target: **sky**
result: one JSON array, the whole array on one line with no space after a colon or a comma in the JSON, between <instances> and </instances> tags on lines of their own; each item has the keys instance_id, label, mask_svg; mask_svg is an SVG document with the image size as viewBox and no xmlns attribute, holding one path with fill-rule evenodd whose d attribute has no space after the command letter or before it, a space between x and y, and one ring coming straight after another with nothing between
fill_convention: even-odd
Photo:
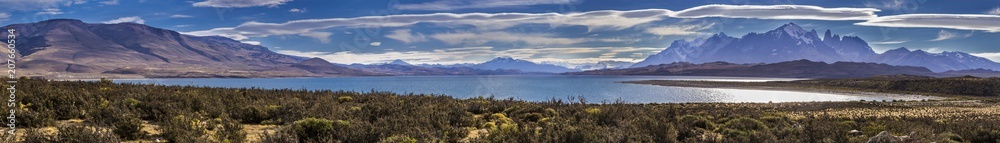
<instances>
[{"instance_id":1,"label":"sky","mask_svg":"<svg viewBox=\"0 0 1000 143\"><path fill-rule=\"evenodd\" d=\"M110 23L133 22L199 36L224 36L250 44L261 45L279 53L307 57L319 57L335 63L382 63L400 59L411 63L434 64L478 63L498 57L510 57L537 62L569 66L608 61L637 62L668 47L672 41L705 37L722 32L735 38L751 32L767 32L791 21L808 30L830 31L843 36L857 36L866 40L878 53L902 47L933 52L960 51L1000 61L1000 0L968 0L946 1L920 0L812 0L804 1L782 0L0 0L0 24L30 23L56 18L78 19L90 23Z\"/></svg>"}]
</instances>

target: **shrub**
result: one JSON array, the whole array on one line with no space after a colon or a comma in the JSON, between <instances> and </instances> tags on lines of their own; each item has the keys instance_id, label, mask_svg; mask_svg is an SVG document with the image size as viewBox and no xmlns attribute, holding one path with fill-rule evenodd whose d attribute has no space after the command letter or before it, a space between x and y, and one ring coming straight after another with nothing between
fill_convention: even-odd
<instances>
[{"instance_id":1,"label":"shrub","mask_svg":"<svg viewBox=\"0 0 1000 143\"><path fill-rule=\"evenodd\" d=\"M715 124L711 121L701 116L693 115L684 115L678 119L681 124L683 124L687 126L691 126L708 130L714 130L715 128Z\"/></svg>"},{"instance_id":2,"label":"shrub","mask_svg":"<svg viewBox=\"0 0 1000 143\"><path fill-rule=\"evenodd\" d=\"M601 109L600 108L592 107L590 108L585 109L585 111L587 114L594 115L599 114L601 113Z\"/></svg>"},{"instance_id":3,"label":"shrub","mask_svg":"<svg viewBox=\"0 0 1000 143\"><path fill-rule=\"evenodd\" d=\"M354 100L352 97L348 96L342 96L338 98L339 103L341 103L350 102Z\"/></svg>"},{"instance_id":4,"label":"shrub","mask_svg":"<svg viewBox=\"0 0 1000 143\"><path fill-rule=\"evenodd\" d=\"M379 143L415 143L418 141L405 135L393 135L393 136L380 140Z\"/></svg>"},{"instance_id":5,"label":"shrub","mask_svg":"<svg viewBox=\"0 0 1000 143\"><path fill-rule=\"evenodd\" d=\"M144 137L147 133L141 130L142 128L142 121L139 119L134 117L132 118L127 118L120 121L112 123L113 129L115 134L116 134L123 139L130 140L138 139Z\"/></svg>"},{"instance_id":6,"label":"shrub","mask_svg":"<svg viewBox=\"0 0 1000 143\"><path fill-rule=\"evenodd\" d=\"M741 131L763 131L768 129L767 125L760 121L752 118L742 117L736 119L730 120L729 121L725 123L724 127L730 129L735 129Z\"/></svg>"},{"instance_id":7,"label":"shrub","mask_svg":"<svg viewBox=\"0 0 1000 143\"><path fill-rule=\"evenodd\" d=\"M188 117L182 115L178 115L167 121L160 127L162 132L161 135L167 140L171 142L179 142L183 143L194 142L207 142L204 136L205 134L205 128L199 119Z\"/></svg>"},{"instance_id":8,"label":"shrub","mask_svg":"<svg viewBox=\"0 0 1000 143\"><path fill-rule=\"evenodd\" d=\"M225 143L240 143L245 142L246 138L246 134L243 130L243 125L238 121L233 120L231 119L225 118L220 120L222 121L221 125L221 130L217 131L215 135L216 140Z\"/></svg>"},{"instance_id":9,"label":"shrub","mask_svg":"<svg viewBox=\"0 0 1000 143\"><path fill-rule=\"evenodd\" d=\"M339 120L334 121L325 119L313 118L304 118L306 119L299 120L292 123L291 128L292 132L298 137L299 142L327 142L331 141L336 138L331 135L341 128L345 128L350 125L350 122Z\"/></svg>"},{"instance_id":10,"label":"shrub","mask_svg":"<svg viewBox=\"0 0 1000 143\"><path fill-rule=\"evenodd\" d=\"M117 135L113 134L110 129L91 126L73 125L69 126L57 127L58 133L50 135L47 135L38 130L31 129L26 132L23 142L30 143L46 143L50 142L71 143L104 143L121 142Z\"/></svg>"}]
</instances>

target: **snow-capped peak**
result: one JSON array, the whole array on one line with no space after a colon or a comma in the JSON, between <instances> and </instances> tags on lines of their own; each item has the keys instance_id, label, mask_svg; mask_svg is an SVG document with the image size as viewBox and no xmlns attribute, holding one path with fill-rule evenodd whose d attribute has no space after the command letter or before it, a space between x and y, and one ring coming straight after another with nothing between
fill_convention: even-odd
<instances>
[{"instance_id":1,"label":"snow-capped peak","mask_svg":"<svg viewBox=\"0 0 1000 143\"><path fill-rule=\"evenodd\" d=\"M807 33L808 32L799 26L793 23L789 23L780 27L781 30L785 32L792 36L797 37L800 35Z\"/></svg>"},{"instance_id":2,"label":"snow-capped peak","mask_svg":"<svg viewBox=\"0 0 1000 143\"><path fill-rule=\"evenodd\" d=\"M411 64L406 62L400 59L395 59L397 60L394 60L387 64L403 65L413 65Z\"/></svg>"}]
</instances>

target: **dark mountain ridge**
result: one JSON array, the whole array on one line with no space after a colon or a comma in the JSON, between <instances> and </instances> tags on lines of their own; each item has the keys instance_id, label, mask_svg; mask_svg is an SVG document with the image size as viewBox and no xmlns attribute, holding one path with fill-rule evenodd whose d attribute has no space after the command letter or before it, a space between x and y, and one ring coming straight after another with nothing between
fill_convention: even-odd
<instances>
[{"instance_id":1,"label":"dark mountain ridge","mask_svg":"<svg viewBox=\"0 0 1000 143\"><path fill-rule=\"evenodd\" d=\"M14 29L19 39L17 54L22 57L19 62L22 75L55 78L90 78L110 76L151 77L276 77L299 76L334 76L327 74L318 74L290 66L304 60L303 58L275 53L262 46L246 44L227 38L215 36L197 36L185 35L175 31L152 27L141 24L130 23L108 24L91 24L71 19L53 19L35 23L15 24L3 27L7 29ZM356 72L347 72L342 75L354 75ZM363 73L355 74L368 75Z\"/></svg>"},{"instance_id":2,"label":"dark mountain ridge","mask_svg":"<svg viewBox=\"0 0 1000 143\"><path fill-rule=\"evenodd\" d=\"M730 37L722 33L716 34L707 38L698 38L690 41L682 40L676 40L667 48L659 53L648 57L644 60L632 66L634 68L668 63L679 62L701 63L719 61L735 63L772 63L802 59L832 63L840 61L881 63L893 65L914 66L925 67L936 72L981 68L986 69L1000 70L1000 64L985 58L974 56L967 53L950 51L939 53L930 53L920 50L911 51L905 48L894 49L881 54L875 53L865 40L856 36L841 36L833 33L829 30L825 31L821 40L815 30L807 31L793 23L788 23L768 32L760 33L753 32L738 38Z\"/></svg>"}]
</instances>

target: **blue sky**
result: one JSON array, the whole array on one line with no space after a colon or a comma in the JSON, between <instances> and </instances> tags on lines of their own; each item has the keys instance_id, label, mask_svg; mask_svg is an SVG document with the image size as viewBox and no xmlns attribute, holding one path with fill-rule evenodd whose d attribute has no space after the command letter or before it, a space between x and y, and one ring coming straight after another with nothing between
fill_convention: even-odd
<instances>
[{"instance_id":1,"label":"blue sky","mask_svg":"<svg viewBox=\"0 0 1000 143\"><path fill-rule=\"evenodd\" d=\"M336 63L377 63L400 59L413 63L477 63L501 56L569 66L604 61L625 61L636 62L667 47L674 40L702 37L722 32L737 37L750 32L764 32L790 22L822 32L830 28L834 34L857 36L867 40L876 52L902 47L933 52L950 51L966 52L1000 61L1000 4L1000 0L964 0L956 1L900 0L867 1L853 0L815 0L803 1L781 0L690 0L478 0L0 0L0 23L7 24L35 22L53 18L79 19L91 23L135 22L201 36L218 35L265 46L280 53L310 57L320 57Z\"/></svg>"}]
</instances>

